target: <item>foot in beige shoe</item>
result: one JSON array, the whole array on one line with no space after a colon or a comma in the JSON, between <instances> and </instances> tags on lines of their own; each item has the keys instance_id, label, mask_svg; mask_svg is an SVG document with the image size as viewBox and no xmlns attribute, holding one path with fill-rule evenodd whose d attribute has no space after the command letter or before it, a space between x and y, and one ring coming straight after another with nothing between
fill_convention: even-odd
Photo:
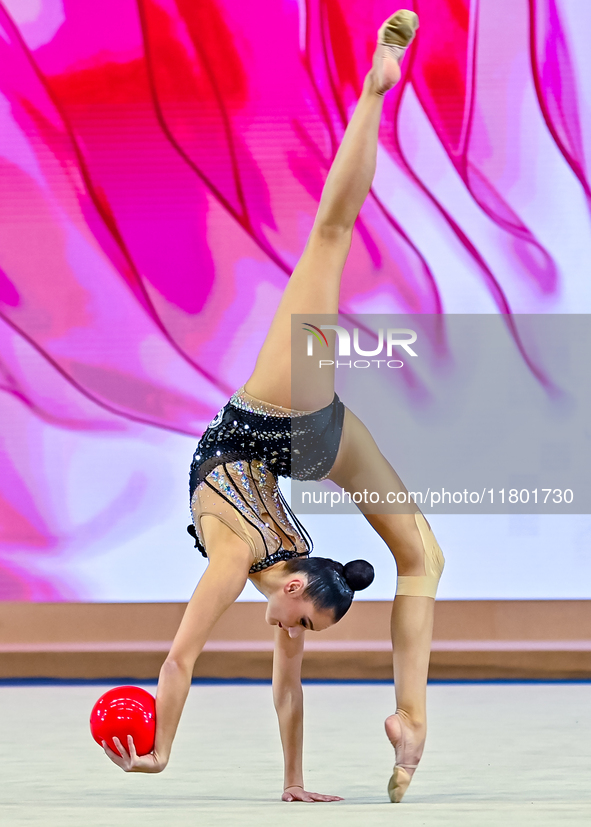
<instances>
[{"instance_id":1,"label":"foot in beige shoe","mask_svg":"<svg viewBox=\"0 0 591 827\"><path fill-rule=\"evenodd\" d=\"M385 722L386 733L395 750L396 760L391 778L388 783L388 792L391 803L400 803L409 785L420 760L424 747L424 729L420 732L415 731L410 725L404 722L400 715L395 714L388 717Z\"/></svg>"},{"instance_id":2,"label":"foot in beige shoe","mask_svg":"<svg viewBox=\"0 0 591 827\"><path fill-rule=\"evenodd\" d=\"M377 93L382 95L396 84L400 78L400 63L408 46L414 38L419 25L419 21L416 13L406 10L399 10L382 25L378 32L378 41L373 61L373 67L375 74Z\"/></svg>"}]
</instances>

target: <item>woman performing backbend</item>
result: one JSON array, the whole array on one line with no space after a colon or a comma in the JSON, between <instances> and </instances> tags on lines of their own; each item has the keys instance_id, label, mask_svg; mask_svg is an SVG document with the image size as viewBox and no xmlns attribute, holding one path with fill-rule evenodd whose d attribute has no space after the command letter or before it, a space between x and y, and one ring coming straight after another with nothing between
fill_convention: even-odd
<instances>
[{"instance_id":1,"label":"woman performing backbend","mask_svg":"<svg viewBox=\"0 0 591 827\"><path fill-rule=\"evenodd\" d=\"M109 757L125 771L160 772L165 768L190 685L194 665L216 621L241 593L248 578L269 601L265 620L275 627L273 695L284 753L284 801L334 801L339 797L306 792L303 785L302 762L303 697L300 678L305 629L320 631L339 621L351 605L354 591L367 587L373 578L373 568L364 560L346 564L308 556L312 548L308 534L288 506L277 485L278 475L310 480L329 479L349 493L366 489L383 493L407 490L361 421L341 402L334 390L334 369L321 371L307 389L307 410L292 410L291 314L338 314L340 280L351 242L355 221L372 184L376 162L378 133L384 94L400 80L399 63L419 24L415 13L402 10L381 26L372 66L364 82L363 91L325 183L317 215L303 255L290 278L250 378L215 417L200 440L191 466L190 489L193 524L189 529L209 563L189 603L170 652L161 669L156 698L156 738L153 753L137 757L131 738L125 746L118 741L119 756L103 744ZM398 577L391 624L397 712L385 719L386 732L395 750L395 767L387 788L391 801L400 802L422 755L426 733L426 688L436 590L445 560L425 517L413 503L413 513L372 513L366 504L359 508L395 557ZM292 469L292 434L295 430L310 450Z\"/></svg>"}]
</instances>

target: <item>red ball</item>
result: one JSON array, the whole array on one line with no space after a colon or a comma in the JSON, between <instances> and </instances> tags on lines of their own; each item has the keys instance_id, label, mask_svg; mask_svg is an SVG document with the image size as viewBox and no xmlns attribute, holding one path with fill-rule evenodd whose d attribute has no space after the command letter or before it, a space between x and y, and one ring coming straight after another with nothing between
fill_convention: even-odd
<instances>
[{"instance_id":1,"label":"red ball","mask_svg":"<svg viewBox=\"0 0 591 827\"><path fill-rule=\"evenodd\" d=\"M90 718L90 727L93 738L100 746L104 740L118 756L119 752L112 738L118 737L124 748L128 750L127 736L132 735L137 755L144 755L153 751L155 736L155 698L144 689L134 686L120 686L108 691L99 698L92 710Z\"/></svg>"}]
</instances>

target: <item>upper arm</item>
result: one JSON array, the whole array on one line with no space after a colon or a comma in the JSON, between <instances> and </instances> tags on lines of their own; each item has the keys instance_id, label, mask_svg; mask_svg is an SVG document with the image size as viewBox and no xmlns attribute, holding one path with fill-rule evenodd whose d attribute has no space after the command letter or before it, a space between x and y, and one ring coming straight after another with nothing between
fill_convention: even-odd
<instances>
[{"instance_id":1,"label":"upper arm","mask_svg":"<svg viewBox=\"0 0 591 827\"><path fill-rule=\"evenodd\" d=\"M303 657L305 633L295 638L291 638L285 630L275 627L275 633L273 667L273 685L275 689L301 684L301 666Z\"/></svg>"},{"instance_id":2,"label":"upper arm","mask_svg":"<svg viewBox=\"0 0 591 827\"><path fill-rule=\"evenodd\" d=\"M174 640L168 659L192 669L196 659L201 651L214 625L224 612L240 595L248 578L251 557L248 548L244 542L244 548L238 550L230 545L216 549L189 602Z\"/></svg>"}]
</instances>

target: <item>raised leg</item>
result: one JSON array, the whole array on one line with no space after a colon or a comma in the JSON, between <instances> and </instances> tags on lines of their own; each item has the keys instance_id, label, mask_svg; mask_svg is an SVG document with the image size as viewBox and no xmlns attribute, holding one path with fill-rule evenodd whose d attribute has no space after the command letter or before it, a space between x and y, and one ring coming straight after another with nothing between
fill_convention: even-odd
<instances>
[{"instance_id":1,"label":"raised leg","mask_svg":"<svg viewBox=\"0 0 591 827\"><path fill-rule=\"evenodd\" d=\"M253 372L245 386L247 392L258 398L283 407L292 407L291 398L292 383L291 370L291 314L338 314L341 277L350 246L354 224L373 181L376 164L378 133L385 88L382 84L391 85L401 76L396 62L391 57L387 64L394 64L386 81L380 79L374 67L365 79L363 91L334 160L325 184L316 218L304 252L287 285L266 338L262 346ZM313 373L304 410L315 410L331 403L334 393L334 368ZM328 340L333 350L335 333L328 330ZM302 331L302 347L307 334ZM325 359L332 359L328 351Z\"/></svg>"},{"instance_id":2,"label":"raised leg","mask_svg":"<svg viewBox=\"0 0 591 827\"><path fill-rule=\"evenodd\" d=\"M391 801L400 801L422 755L426 734L426 687L433 626L435 590L444 564L443 555L428 523L417 506L403 506L398 513L385 513L393 507L360 503L358 507L389 548L396 560L398 576L398 591L393 603L391 628L397 712L386 720L386 732L396 751L396 767L389 786ZM336 460L329 476L337 485L352 494L357 491L379 492L380 500L387 503L388 492L408 492L398 475L380 451L369 431L359 418L346 407L342 438Z\"/></svg>"}]
</instances>

